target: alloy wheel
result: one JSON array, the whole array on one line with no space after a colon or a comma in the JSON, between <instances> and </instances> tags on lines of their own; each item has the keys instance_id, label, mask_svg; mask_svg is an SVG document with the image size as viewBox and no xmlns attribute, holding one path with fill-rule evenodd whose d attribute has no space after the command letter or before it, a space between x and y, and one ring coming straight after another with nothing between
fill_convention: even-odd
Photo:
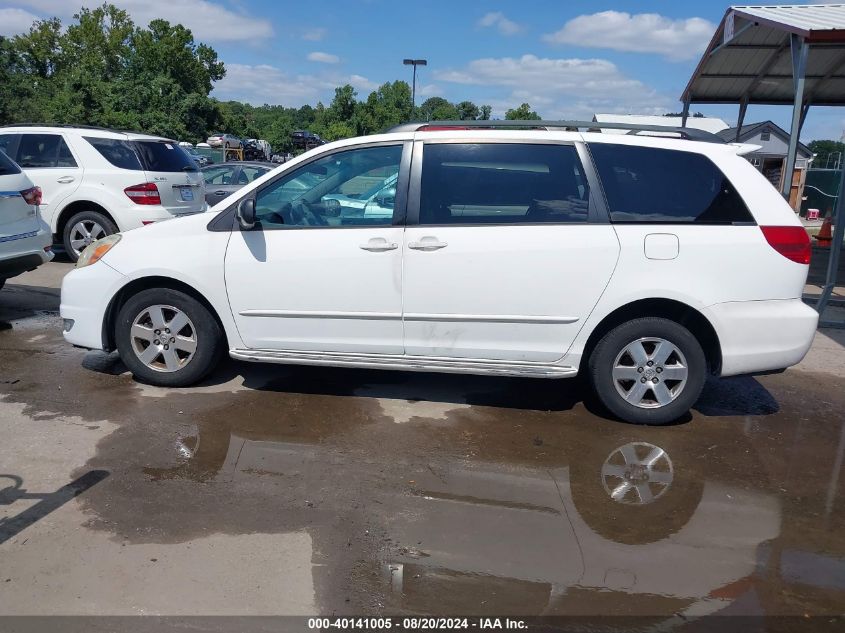
<instances>
[{"instance_id":1,"label":"alloy wheel","mask_svg":"<svg viewBox=\"0 0 845 633\"><path fill-rule=\"evenodd\" d=\"M613 382L619 395L630 404L640 408L658 408L668 405L679 396L688 380L689 370L685 357L677 346L666 339L654 337L639 338L625 346L616 357L612 370Z\"/></svg>"},{"instance_id":2,"label":"alloy wheel","mask_svg":"<svg viewBox=\"0 0 845 633\"><path fill-rule=\"evenodd\" d=\"M665 494L672 484L674 477L673 465L669 456L661 447L645 442L631 442L616 449L607 457L602 467L601 478L605 491L616 502L629 505L643 505L653 502Z\"/></svg>"},{"instance_id":3,"label":"alloy wheel","mask_svg":"<svg viewBox=\"0 0 845 633\"><path fill-rule=\"evenodd\" d=\"M70 244L77 258L87 246L100 239L107 236L105 229L97 222L93 220L81 220L72 226L70 233Z\"/></svg>"},{"instance_id":4,"label":"alloy wheel","mask_svg":"<svg viewBox=\"0 0 845 633\"><path fill-rule=\"evenodd\" d=\"M142 310L134 319L130 332L130 340L132 349L140 361L155 371L172 373L185 367L193 358L197 349L197 337L196 328L184 312L172 306L164 305L152 305Z\"/></svg>"}]
</instances>

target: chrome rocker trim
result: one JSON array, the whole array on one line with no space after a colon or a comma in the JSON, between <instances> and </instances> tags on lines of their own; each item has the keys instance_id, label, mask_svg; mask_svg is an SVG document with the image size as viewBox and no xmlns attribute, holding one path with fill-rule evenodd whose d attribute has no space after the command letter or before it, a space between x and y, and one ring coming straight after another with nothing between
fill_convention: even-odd
<instances>
[{"instance_id":1,"label":"chrome rocker trim","mask_svg":"<svg viewBox=\"0 0 845 633\"><path fill-rule=\"evenodd\" d=\"M547 378L563 378L577 376L578 368L544 363L477 359L460 359L439 357L387 355L356 353L324 352L310 352L283 350L251 349L231 349L229 353L233 359L245 361L286 364L347 367L428 372L480 374L490 375Z\"/></svg>"}]
</instances>

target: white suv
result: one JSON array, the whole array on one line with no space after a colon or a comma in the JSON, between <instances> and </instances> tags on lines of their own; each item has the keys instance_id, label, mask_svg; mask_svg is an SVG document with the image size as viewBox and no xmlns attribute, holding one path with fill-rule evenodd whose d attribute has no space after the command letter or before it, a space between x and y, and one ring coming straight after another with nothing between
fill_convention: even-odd
<instances>
[{"instance_id":1,"label":"white suv","mask_svg":"<svg viewBox=\"0 0 845 633\"><path fill-rule=\"evenodd\" d=\"M726 376L783 369L800 361L812 343L818 314L801 301L811 251L807 234L780 194L732 147L700 131L681 134L714 141L554 130L451 129L443 124L405 126L391 133L336 142L313 150L257 179L214 208L215 215L189 218L107 239L89 247L63 283L61 309L67 341L86 348L116 349L137 378L161 386L184 386L203 379L224 352L247 361L555 378L585 373L600 401L616 416L632 422L662 424L679 418L697 401L707 374ZM392 217L343 204L396 175L395 196L375 204L392 206Z\"/></svg>"},{"instance_id":2,"label":"white suv","mask_svg":"<svg viewBox=\"0 0 845 633\"><path fill-rule=\"evenodd\" d=\"M159 137L97 128L74 127L0 126L0 149L19 164L30 178L42 191L41 213L51 228L55 243L61 244L74 262L87 245L105 236L176 216L206 211L204 181L194 161L173 141Z\"/></svg>"}]
</instances>

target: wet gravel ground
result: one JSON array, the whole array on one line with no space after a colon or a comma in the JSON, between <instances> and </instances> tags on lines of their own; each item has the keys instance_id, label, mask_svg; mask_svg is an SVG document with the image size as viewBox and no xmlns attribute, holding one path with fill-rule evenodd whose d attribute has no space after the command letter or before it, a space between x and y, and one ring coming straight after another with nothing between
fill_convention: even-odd
<instances>
[{"instance_id":1,"label":"wet gravel ground","mask_svg":"<svg viewBox=\"0 0 845 633\"><path fill-rule=\"evenodd\" d=\"M845 613L845 383L842 373L792 369L781 375L711 381L690 417L668 428L635 427L605 418L585 396L579 380L553 381L225 363L198 389L165 390L136 383L115 356L74 349L61 340L57 287L68 265L52 264L0 293L0 614L60 613L69 614L411 613L540 615L609 613L667 618L704 614L829 615Z\"/></svg>"}]
</instances>

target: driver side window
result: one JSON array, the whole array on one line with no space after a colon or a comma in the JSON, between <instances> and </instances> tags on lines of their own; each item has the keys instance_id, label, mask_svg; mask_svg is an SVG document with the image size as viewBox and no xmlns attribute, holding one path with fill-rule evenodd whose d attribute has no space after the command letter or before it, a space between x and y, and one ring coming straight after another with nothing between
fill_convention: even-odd
<instances>
[{"instance_id":1,"label":"driver side window","mask_svg":"<svg viewBox=\"0 0 845 633\"><path fill-rule=\"evenodd\" d=\"M388 226L392 223L395 201L395 186L400 168L402 144L340 151L321 158L289 173L259 191L256 198L256 217L263 229L346 226ZM391 195L382 195L378 192L389 192Z\"/></svg>"}]
</instances>

